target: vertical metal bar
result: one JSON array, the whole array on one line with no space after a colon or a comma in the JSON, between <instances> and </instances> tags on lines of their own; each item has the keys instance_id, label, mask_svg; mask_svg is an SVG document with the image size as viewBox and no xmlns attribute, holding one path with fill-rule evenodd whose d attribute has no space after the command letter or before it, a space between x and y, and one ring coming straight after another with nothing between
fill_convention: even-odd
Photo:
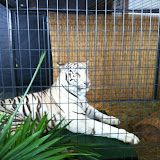
<instances>
[{"instance_id":1,"label":"vertical metal bar","mask_svg":"<svg viewBox=\"0 0 160 160\"><path fill-rule=\"evenodd\" d=\"M39 2L40 1L36 0L37 6L36 10L37 12L37 26L38 40L38 53L40 58L41 54L41 52L40 54L41 50L40 37L40 31L39 22L40 24L39 17ZM42 71L41 66L39 70L40 76L40 81L41 95L42 97ZM42 107L42 111L43 109L43 103L41 103Z\"/></svg>"},{"instance_id":2,"label":"vertical metal bar","mask_svg":"<svg viewBox=\"0 0 160 160\"><path fill-rule=\"evenodd\" d=\"M12 83L12 96L15 97L16 95L15 84L16 86L15 81L15 73L13 67L14 69L14 64L13 60L14 61L13 57L12 42L12 31L11 16L11 11L9 11L8 4L8 0L6 0L6 6L7 20L8 37L9 43L10 60L11 71ZM2 75L3 77L3 72ZM4 83L3 84L4 86Z\"/></svg>"},{"instance_id":3,"label":"vertical metal bar","mask_svg":"<svg viewBox=\"0 0 160 160\"><path fill-rule=\"evenodd\" d=\"M94 71L95 75L94 77L95 79L95 86L94 84L96 90L96 68L97 70L96 66L97 54L97 0L96 1L96 5L95 18L95 23L96 21L95 26L95 73ZM96 97L96 92L94 92L94 118L95 116L95 103L96 99L95 101ZM95 127L95 120L94 122L94 129Z\"/></svg>"},{"instance_id":4,"label":"vertical metal bar","mask_svg":"<svg viewBox=\"0 0 160 160\"><path fill-rule=\"evenodd\" d=\"M148 53L147 69L146 81L145 90L145 97L144 102L143 115L143 119L142 132L142 136L140 137L143 137L144 121L145 117L145 110L146 100L147 86L148 72L149 65L149 61L150 53L149 55L150 48L150 44L151 30L151 14L152 16L151 12L151 8L150 10L150 22L149 35L149 40ZM141 156L141 152L142 148L140 148L140 154ZM151 1L151 6L149 7L152 7L152 3ZM141 140L141 144L142 146L142 142Z\"/></svg>"},{"instance_id":5,"label":"vertical metal bar","mask_svg":"<svg viewBox=\"0 0 160 160\"><path fill-rule=\"evenodd\" d=\"M43 27L43 49L46 50L46 38L45 34L46 32L45 28L44 15L43 16L42 21L43 25L42 29ZM45 72L45 85L47 86L48 85L47 80L48 82L48 78L47 74L48 76L47 71L48 71L47 66L47 59L44 60ZM50 58L49 56L48 58ZM42 110L43 110L43 109L42 108Z\"/></svg>"},{"instance_id":6,"label":"vertical metal bar","mask_svg":"<svg viewBox=\"0 0 160 160\"><path fill-rule=\"evenodd\" d=\"M88 0L86 0L86 61L87 59L87 53L88 47L87 49L88 45ZM85 124L85 133L86 131L86 122Z\"/></svg>"},{"instance_id":7,"label":"vertical metal bar","mask_svg":"<svg viewBox=\"0 0 160 160\"><path fill-rule=\"evenodd\" d=\"M19 18L18 5L18 0L16 0L16 4L17 14L17 28L18 32L17 30L18 34L18 45L19 43L18 51L20 59L20 64L21 78L21 83L22 87L21 85L22 89L22 94L23 92L23 76L22 67L22 63L21 58L22 60L21 55L21 45L20 32L19 21L20 23Z\"/></svg>"},{"instance_id":8,"label":"vertical metal bar","mask_svg":"<svg viewBox=\"0 0 160 160\"><path fill-rule=\"evenodd\" d=\"M130 64L129 80L128 93L128 97L127 110L127 115L126 122L127 120L126 125L126 131L128 128L128 117L129 103L130 92L130 88L131 84L130 85L131 77L131 72L132 68L131 70L132 66L132 57L133 43L133 31L134 17L134 0L133 2L132 15L132 30L131 43L131 51Z\"/></svg>"},{"instance_id":9,"label":"vertical metal bar","mask_svg":"<svg viewBox=\"0 0 160 160\"><path fill-rule=\"evenodd\" d=\"M29 49L28 47L29 51L29 59L30 65L29 63L30 71L30 78L32 78L32 67L31 63L32 65L31 51L30 42L31 44L30 39L30 29L29 25L30 27L29 18L29 11L28 0L26 0L27 12L27 25L28 39L28 45ZM33 104L32 107L32 114L34 118L34 112L35 114ZM31 85L31 92L33 92L33 89ZM33 101L33 95L32 97L32 103Z\"/></svg>"},{"instance_id":10,"label":"vertical metal bar","mask_svg":"<svg viewBox=\"0 0 160 160\"><path fill-rule=\"evenodd\" d=\"M18 96L18 92L20 88L17 87L18 83L17 85L17 76L18 78L17 73L20 69L21 68L16 68L15 70L16 64L17 62L19 65L19 60L18 62L19 59L17 51L18 53L18 45L17 47L18 43L18 35L17 31L18 33L17 24L17 20L16 11L12 11L12 18L14 15L13 21L14 19L14 27L15 25L14 31L14 35L12 37L12 42L14 42L16 39L17 44L13 43L14 46L12 47L14 48L13 51L13 64L14 70L15 80L15 84L16 96ZM20 66L21 65L17 66L20 67Z\"/></svg>"},{"instance_id":11,"label":"vertical metal bar","mask_svg":"<svg viewBox=\"0 0 160 160\"><path fill-rule=\"evenodd\" d=\"M69 41L68 28L68 0L66 0L66 4L67 14L67 64L69 61ZM68 122L70 120L69 117L69 91L68 94ZM69 66L68 68L68 73L69 71ZM68 86L68 91L69 89L69 84ZM77 127L78 127L78 126L77 125Z\"/></svg>"},{"instance_id":12,"label":"vertical metal bar","mask_svg":"<svg viewBox=\"0 0 160 160\"><path fill-rule=\"evenodd\" d=\"M18 0L16 0L16 4L17 14L17 20L16 18L17 22L16 20L17 24L17 28L18 32L17 30L18 34L18 43L19 47L18 45L18 50L20 61L20 68L21 74L20 72L21 76L21 81L22 87L21 85L22 89L22 95L24 93L24 89L23 86L24 88L23 83L23 77L22 64L21 51L21 43L20 32L20 28L19 24L20 22L19 18L18 5ZM25 115L24 116L25 118Z\"/></svg>"},{"instance_id":13,"label":"vertical metal bar","mask_svg":"<svg viewBox=\"0 0 160 160\"><path fill-rule=\"evenodd\" d=\"M50 57L50 53L53 51L50 51L50 40L49 36L50 38L49 31L49 12L48 7L49 3L48 5L48 0L46 0L46 4L47 8L46 7L47 15L46 19L47 27L47 42L48 46L47 44L48 55L48 59L49 73L49 80L50 92L50 102L51 114L51 118L53 116L52 111L52 103L51 105L52 101L51 98L52 100L52 96L51 95L52 95L51 91L52 87L51 80L51 73L52 69L51 71Z\"/></svg>"},{"instance_id":14,"label":"vertical metal bar","mask_svg":"<svg viewBox=\"0 0 160 160\"><path fill-rule=\"evenodd\" d=\"M107 15L107 0L105 0L105 29L104 33L105 31L104 36L104 60L103 64L104 62L103 67L103 90L102 105L102 110L104 110L104 96L105 92L104 94L105 79L105 68L106 54L106 29L107 21L106 23ZM102 124L102 137L103 135L103 122ZM102 114L102 118L103 120L103 116Z\"/></svg>"},{"instance_id":15,"label":"vertical metal bar","mask_svg":"<svg viewBox=\"0 0 160 160\"><path fill-rule=\"evenodd\" d=\"M60 63L60 55L59 42L59 17L58 4L59 0L57 0L57 34L58 38L57 36L58 40L58 60ZM60 69L59 72L60 74Z\"/></svg>"},{"instance_id":16,"label":"vertical metal bar","mask_svg":"<svg viewBox=\"0 0 160 160\"><path fill-rule=\"evenodd\" d=\"M157 53L159 56L160 52L160 36L159 38L160 34L160 0L159 2L159 11L158 24L158 40L157 44L158 42L157 47ZM155 148L155 156L153 157L157 157L156 156L158 145L158 139L159 133L158 131L157 133L156 141ZM157 81L155 84L156 85L157 83L157 91L159 89L159 85ZM158 130L159 132L160 128L160 122L158 125ZM160 68L160 63L156 66L159 68ZM160 118L160 114L159 112L159 116ZM159 80L159 75L158 78ZM159 57L158 58L159 60Z\"/></svg>"},{"instance_id":17,"label":"vertical metal bar","mask_svg":"<svg viewBox=\"0 0 160 160\"><path fill-rule=\"evenodd\" d=\"M27 26L28 38L28 42L29 56L29 63L30 61L29 65L30 69L30 75L32 79L32 65L31 67L32 62L31 53L30 40L30 29L29 24L30 26L29 19L29 15L28 4L28 0L26 0L27 12ZM32 86L31 89L33 90Z\"/></svg>"},{"instance_id":18,"label":"vertical metal bar","mask_svg":"<svg viewBox=\"0 0 160 160\"><path fill-rule=\"evenodd\" d=\"M123 0L123 16L122 14L123 18L123 24L122 37L122 49L121 62L121 72L120 83L120 87L119 100L119 110L120 108L120 104L121 94L121 90L122 76L122 72L123 68L122 70L123 61L123 57L124 45L124 29L125 15L125 0Z\"/></svg>"},{"instance_id":19,"label":"vertical metal bar","mask_svg":"<svg viewBox=\"0 0 160 160\"><path fill-rule=\"evenodd\" d=\"M150 4L151 2L150 7L150 24L149 37L149 45L148 54L148 58L147 69L148 69L149 61L149 56L150 46L150 42L151 30L152 26L151 22L153 21L151 21L152 15L152 0L150 0ZM152 107L151 110L152 108L151 115L153 114L153 109L154 105L153 107L154 103L154 92L153 95ZM150 132L149 139L148 148L150 146L150 142L151 134L152 130L151 132L151 125L150 126ZM149 156L149 155L147 151L147 160ZM152 115L151 117L151 123L152 125ZM147 78L148 76L148 70L147 71ZM154 83L154 89L156 87ZM146 86L147 84L147 79L146 81ZM147 86L146 87L147 89Z\"/></svg>"},{"instance_id":20,"label":"vertical metal bar","mask_svg":"<svg viewBox=\"0 0 160 160\"><path fill-rule=\"evenodd\" d=\"M114 0L114 27L113 31L114 29L113 36L113 54L112 58L113 56L112 63L112 68L111 66L112 70L112 74L111 87L111 105L110 112L112 109L112 102L113 104L112 100L113 101L112 97L113 87L113 80L114 66L114 58L115 50L114 52L115 42L115 32L116 18L115 20L116 14L116 0ZM111 127L110 125L110 129L111 131ZM111 133L110 132L110 134L111 134Z\"/></svg>"},{"instance_id":21,"label":"vertical metal bar","mask_svg":"<svg viewBox=\"0 0 160 160\"><path fill-rule=\"evenodd\" d=\"M114 58L115 50L114 52L115 42L115 31L116 21L115 16L116 18L116 1L114 0L114 27L113 31L114 29L113 36L113 54L112 67L111 66L112 70L112 75L111 88L111 108L112 106L112 99L113 85L113 80L114 66Z\"/></svg>"},{"instance_id":22,"label":"vertical metal bar","mask_svg":"<svg viewBox=\"0 0 160 160\"><path fill-rule=\"evenodd\" d=\"M59 9L58 11L59 7L58 9L59 1L60 0L57 0L57 13L56 11L57 15L57 32L58 46L58 60L60 63L60 54L59 41ZM60 76L59 77L59 101L60 103ZM60 73L60 69L57 71L59 71L59 75ZM61 115L61 110L60 109L60 113ZM61 116L60 117L60 122L61 120ZM59 105L60 105L61 104L59 104Z\"/></svg>"},{"instance_id":23,"label":"vertical metal bar","mask_svg":"<svg viewBox=\"0 0 160 160\"><path fill-rule=\"evenodd\" d=\"M36 8L37 12L37 26L38 40L38 46L39 58L41 54L40 51L41 47L40 40L40 31L39 27L40 29L39 25L40 21L39 20L39 8L38 4L39 6L38 2L40 1L36 0L37 4L37 10ZM39 71L40 75L40 79L41 91L42 92L42 75L41 71L42 73L41 66ZM42 94L43 93L41 93L41 94Z\"/></svg>"},{"instance_id":24,"label":"vertical metal bar","mask_svg":"<svg viewBox=\"0 0 160 160\"><path fill-rule=\"evenodd\" d=\"M137 120L136 116L137 114L138 100L139 86L139 80L140 68L142 68L141 65L141 52L142 38L142 31L143 27L142 29L143 25L143 0L141 0L141 28L140 39L140 43L139 56L139 60L138 71L137 86L136 103L135 101L136 104L135 111L134 128L134 134L135 132L136 120Z\"/></svg>"},{"instance_id":25,"label":"vertical metal bar","mask_svg":"<svg viewBox=\"0 0 160 160\"><path fill-rule=\"evenodd\" d=\"M122 73L123 67L122 69L123 62L123 58L124 44L124 29L125 15L125 0L123 0L123 16L122 14L123 18L123 24L122 37L122 49L121 62L121 71L120 84L119 98L119 105L118 118L119 118L120 113L120 109L121 95L121 91L122 77Z\"/></svg>"},{"instance_id":26,"label":"vertical metal bar","mask_svg":"<svg viewBox=\"0 0 160 160\"><path fill-rule=\"evenodd\" d=\"M76 27L77 37L77 41L76 39L77 43L77 73L78 71L78 0L76 0ZM77 115L77 134L78 132L78 113ZM78 86L78 74L77 76L77 88ZM77 106L77 114L78 112L78 104ZM77 98L77 105L78 103L78 96ZM77 96L78 94L78 89L77 91ZM86 124L86 123L85 122L85 124Z\"/></svg>"}]
</instances>

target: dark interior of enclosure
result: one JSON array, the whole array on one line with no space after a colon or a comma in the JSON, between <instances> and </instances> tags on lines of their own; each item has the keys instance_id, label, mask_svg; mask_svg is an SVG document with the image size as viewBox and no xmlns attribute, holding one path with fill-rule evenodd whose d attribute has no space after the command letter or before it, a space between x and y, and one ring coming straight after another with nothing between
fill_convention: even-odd
<instances>
[{"instance_id":1,"label":"dark interior of enclosure","mask_svg":"<svg viewBox=\"0 0 160 160\"><path fill-rule=\"evenodd\" d=\"M47 38L46 14L47 13L43 11L39 13L39 18L37 21L37 16L35 11L29 12L28 17L26 11L22 11L17 14L16 11L12 11L11 14L12 30L11 28L12 34L8 33L8 25L6 20L7 16L4 6L0 4L1 6L0 10L2 14L1 23L0 21L1 27L1 41L0 45L1 51L1 77L2 77L0 81L1 85L0 92L4 92L3 98L12 97L23 94L31 79L38 64L42 49L47 51L46 56L41 66L41 68L35 80L31 89L31 92L39 91L46 88L50 87L53 82L52 73L52 69L51 52L47 49L50 44ZM8 39L11 38L13 43L11 45ZM37 29L38 26L38 31Z\"/></svg>"},{"instance_id":2,"label":"dark interior of enclosure","mask_svg":"<svg viewBox=\"0 0 160 160\"><path fill-rule=\"evenodd\" d=\"M31 79L33 75L35 69L38 64L42 50L46 50L48 46L49 43L47 38L47 34L46 17L45 12L40 12L38 22L37 21L37 17L36 12L29 12L28 18L26 12L22 11L23 12L19 12L18 17L16 13L17 12L12 12L13 36L13 43L14 49L13 51L14 65L16 69L15 72L15 76L16 86L18 86L17 91L21 93L22 94L23 93L21 89L24 88L21 86L27 87L27 85ZM51 59L51 55L50 51L49 51L46 56L44 61L41 67L40 72L37 76L36 79L33 84L33 91L36 91L44 89L48 87L52 84L52 73L50 76L52 63ZM41 88L38 87L41 86ZM37 29L38 26L38 31Z\"/></svg>"}]
</instances>

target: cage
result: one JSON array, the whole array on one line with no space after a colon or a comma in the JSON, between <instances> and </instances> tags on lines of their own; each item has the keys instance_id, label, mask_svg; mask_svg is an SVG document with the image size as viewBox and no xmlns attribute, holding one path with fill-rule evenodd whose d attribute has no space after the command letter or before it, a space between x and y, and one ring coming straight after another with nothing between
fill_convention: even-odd
<instances>
[{"instance_id":1,"label":"cage","mask_svg":"<svg viewBox=\"0 0 160 160\"><path fill-rule=\"evenodd\" d=\"M160 11L160 4L159 0L72 0L57 0L53 1L49 0L1 0L0 5L0 91L3 95L2 99L11 98L18 96L23 95L32 77L38 63L42 51L46 51L47 53L37 76L30 90L30 93L38 92L50 88L60 74L60 70L57 66L57 62L65 63L70 62L84 62L89 60L88 67L89 75L91 82L91 86L87 95L88 103L96 109L103 111L120 119L121 123L117 126L133 133L139 137L140 141L138 145L124 146L112 146L111 149L105 148L105 152L112 150L110 155L105 159L140 159L144 160L149 159L160 159L160 131L159 127L160 119L159 69L160 37L159 39ZM124 155L120 156L116 151L120 148L126 148L134 150L136 156L127 157ZM104 151L104 148L99 149Z\"/></svg>"}]
</instances>

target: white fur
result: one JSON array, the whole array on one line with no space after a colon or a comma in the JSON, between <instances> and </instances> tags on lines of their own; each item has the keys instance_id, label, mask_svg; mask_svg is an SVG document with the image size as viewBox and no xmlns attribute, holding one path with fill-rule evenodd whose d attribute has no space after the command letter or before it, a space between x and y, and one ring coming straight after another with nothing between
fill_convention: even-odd
<instances>
[{"instance_id":1,"label":"white fur","mask_svg":"<svg viewBox=\"0 0 160 160\"><path fill-rule=\"evenodd\" d=\"M110 125L117 125L121 122L117 118L103 114L91 106L87 103L86 94L91 84L89 78L87 67L88 61L81 63L74 62L72 63L68 63L64 65L58 65L61 70L60 74L55 83L51 87L51 88L41 93L41 92L36 93L32 94L28 94L24 101L25 114L30 115L29 108L28 110L27 105L31 107L32 113L32 118L35 119L37 111L39 114L39 119L43 116L45 111L48 115L48 119L54 116L54 124L58 124L61 119L65 119L62 124L61 127L71 121L71 122L67 127L68 130L75 133L82 133L97 136L101 136L111 138L115 138L126 143L137 144L139 141L138 137L133 134L128 132L123 129L119 129ZM6 105L6 109L13 110L13 99L10 104L11 99L7 99L4 101ZM24 111L21 106L18 113L22 117L24 117ZM18 104L18 97L15 97L16 104ZM49 122L49 127L52 128L53 124ZM1 111L3 110L1 107Z\"/></svg>"}]
</instances>

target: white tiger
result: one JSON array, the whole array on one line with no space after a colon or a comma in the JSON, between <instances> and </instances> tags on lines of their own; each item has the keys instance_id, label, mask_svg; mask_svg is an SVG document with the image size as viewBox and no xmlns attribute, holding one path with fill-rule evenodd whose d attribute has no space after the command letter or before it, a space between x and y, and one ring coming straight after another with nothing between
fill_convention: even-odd
<instances>
[{"instance_id":1,"label":"white tiger","mask_svg":"<svg viewBox=\"0 0 160 160\"><path fill-rule=\"evenodd\" d=\"M55 82L50 88L43 91L30 94L27 95L22 105L19 110L16 118L22 119L31 114L33 120L36 116L40 119L44 114L46 112L48 116L46 117L49 119L54 116L54 119L48 125L48 127L53 128L57 124L64 118L64 120L61 126L62 127L70 121L72 122L67 126L68 130L74 133L82 133L90 135L107 137L110 138L115 138L121 141L128 143L134 144L138 144L139 140L138 137L133 134L128 132L123 129L119 129L110 125L117 125L121 122L117 118L103 114L91 106L87 103L86 94L91 84L88 73L87 66L88 61L86 62L78 62L68 63L64 65L58 64L61 71L59 76ZM1 101L1 105L5 106L5 110L6 109L13 112L17 106L21 99L21 97L19 96L12 99L8 99ZM4 112L4 107L1 107L0 110Z\"/></svg>"}]
</instances>

